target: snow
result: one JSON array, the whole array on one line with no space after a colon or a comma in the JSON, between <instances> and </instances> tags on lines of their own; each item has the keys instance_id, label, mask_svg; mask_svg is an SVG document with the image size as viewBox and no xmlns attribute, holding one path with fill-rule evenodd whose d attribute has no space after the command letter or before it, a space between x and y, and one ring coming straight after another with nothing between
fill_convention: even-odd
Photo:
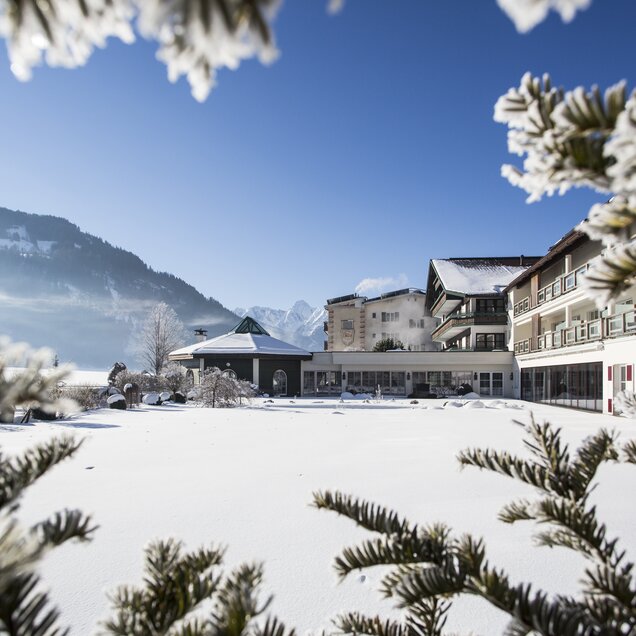
<instances>
[{"instance_id":1,"label":"snow","mask_svg":"<svg viewBox=\"0 0 636 636\"><path fill-rule=\"evenodd\" d=\"M432 259L432 263L446 291L464 294L486 294L499 293L520 274L526 270L528 266L516 266L488 263L486 259Z\"/></svg>"},{"instance_id":2,"label":"snow","mask_svg":"<svg viewBox=\"0 0 636 636\"><path fill-rule=\"evenodd\" d=\"M39 240L35 243L37 243L37 247L39 251L45 254L49 254L52 248L52 246L56 244L56 242L54 241L47 241Z\"/></svg>"},{"instance_id":3,"label":"snow","mask_svg":"<svg viewBox=\"0 0 636 636\"><path fill-rule=\"evenodd\" d=\"M272 611L300 633L330 627L329 619L342 610L388 613L391 606L377 591L382 571L370 570L338 582L332 564L342 548L370 536L347 520L308 506L316 489L338 489L393 507L413 522L445 521L458 533L466 531L486 538L489 559L507 569L513 581L531 580L548 591L575 592L585 564L575 553L532 546L531 524L506 525L496 520L499 509L518 496L532 496L532 490L508 478L468 468L461 472L454 456L466 446L493 447L523 454L522 431L511 420L528 420L530 413L526 402L481 399L483 409L466 408L475 401L420 400L416 406L404 399L378 402L296 399L255 400L251 408L209 409L185 405L144 406L128 411L102 410L86 413L64 423L39 422L28 426L0 427L2 452L14 453L59 434L72 432L86 440L75 458L59 466L27 492L20 515L29 524L67 506L90 512L99 527L91 544L69 544L50 552L40 570L74 635L92 634L108 612L106 593L120 583L140 583L143 547L153 538L179 537L191 548L215 542L228 545L227 565L247 560L265 561L266 591L276 594ZM636 510L628 502L636 487L634 466L607 464L600 469L600 486L591 496L612 537L617 535L633 560L636 549ZM602 426L621 430L624 439L636 436L636 421L533 404L534 416L562 425L566 440L576 443ZM451 610L448 632L498 634L506 621L501 614L478 599L462 599Z\"/></svg>"}]
</instances>

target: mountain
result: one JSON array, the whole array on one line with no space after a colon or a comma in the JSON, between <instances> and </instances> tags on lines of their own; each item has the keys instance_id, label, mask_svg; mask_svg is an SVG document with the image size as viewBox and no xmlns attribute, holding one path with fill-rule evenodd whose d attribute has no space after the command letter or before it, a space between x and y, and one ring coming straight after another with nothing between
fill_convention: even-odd
<instances>
[{"instance_id":1,"label":"mountain","mask_svg":"<svg viewBox=\"0 0 636 636\"><path fill-rule=\"evenodd\" d=\"M14 340L24 340L35 346L48 346L54 349L62 362L71 361L84 368L106 368L118 359L135 366L129 347L131 336L154 304L163 300L174 309L188 328L207 328L210 337L226 332L238 322L238 317L212 298L207 298L186 282L168 273L156 272L135 255L80 230L77 226L62 218L24 213L0 207L0 332Z\"/></svg>"},{"instance_id":2,"label":"mountain","mask_svg":"<svg viewBox=\"0 0 636 636\"><path fill-rule=\"evenodd\" d=\"M327 318L327 312L322 307L316 308L310 306L307 302L300 300L295 303L292 308L287 310L256 306L247 309L241 308L234 309L234 313L241 317L248 315L255 319L275 337L310 351L323 351L325 336L322 325Z\"/></svg>"}]
</instances>

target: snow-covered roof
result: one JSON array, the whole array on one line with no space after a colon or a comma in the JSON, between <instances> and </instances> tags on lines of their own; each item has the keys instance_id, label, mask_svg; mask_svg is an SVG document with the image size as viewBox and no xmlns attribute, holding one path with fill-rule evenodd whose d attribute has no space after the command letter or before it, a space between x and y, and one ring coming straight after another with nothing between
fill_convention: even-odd
<instances>
[{"instance_id":1,"label":"snow-covered roof","mask_svg":"<svg viewBox=\"0 0 636 636\"><path fill-rule=\"evenodd\" d=\"M250 357L271 356L299 356L311 358L311 353L296 346L285 342L271 336L252 318L246 317L232 330L226 334L173 351L169 354L170 358L175 358L187 356L214 355L237 355L242 354Z\"/></svg>"},{"instance_id":2,"label":"snow-covered roof","mask_svg":"<svg viewBox=\"0 0 636 636\"><path fill-rule=\"evenodd\" d=\"M431 261L446 291L469 295L474 295L500 293L506 288L508 284L528 268L530 264L522 265L507 264L496 258L468 258L464 259L435 259Z\"/></svg>"}]
</instances>

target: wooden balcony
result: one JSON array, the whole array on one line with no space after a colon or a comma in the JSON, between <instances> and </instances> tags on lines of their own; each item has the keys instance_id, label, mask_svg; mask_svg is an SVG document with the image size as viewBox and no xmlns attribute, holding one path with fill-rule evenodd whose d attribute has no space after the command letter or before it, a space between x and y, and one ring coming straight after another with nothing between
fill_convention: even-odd
<instances>
[{"instance_id":1,"label":"wooden balcony","mask_svg":"<svg viewBox=\"0 0 636 636\"><path fill-rule=\"evenodd\" d=\"M507 325L507 312L491 312L487 313L479 312L473 312L462 314L453 314L441 323L432 333L433 340L444 342L457 336L462 332L474 326Z\"/></svg>"}]
</instances>

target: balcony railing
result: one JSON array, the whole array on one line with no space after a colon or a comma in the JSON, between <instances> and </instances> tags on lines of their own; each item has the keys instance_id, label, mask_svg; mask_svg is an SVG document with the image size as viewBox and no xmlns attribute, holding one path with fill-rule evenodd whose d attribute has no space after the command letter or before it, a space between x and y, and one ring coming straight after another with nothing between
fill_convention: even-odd
<instances>
[{"instance_id":1,"label":"balcony railing","mask_svg":"<svg viewBox=\"0 0 636 636\"><path fill-rule=\"evenodd\" d=\"M507 312L471 312L469 313L458 313L452 314L445 319L432 333L433 338L439 337L449 329L456 327L466 327L484 325L507 325Z\"/></svg>"},{"instance_id":2,"label":"balcony railing","mask_svg":"<svg viewBox=\"0 0 636 636\"><path fill-rule=\"evenodd\" d=\"M537 338L537 347L532 346L531 338L519 341L514 343L514 354L520 354L571 346L605 339L630 335L636 335L636 319L635 310L624 313L583 323L571 327L544 333Z\"/></svg>"},{"instance_id":3,"label":"balcony railing","mask_svg":"<svg viewBox=\"0 0 636 636\"><path fill-rule=\"evenodd\" d=\"M582 275L587 272L588 267L587 264L576 270L558 277L555 281L539 290L537 296L537 306L556 298L579 287ZM533 308L530 302L530 298L528 295L513 306L513 315L517 316L526 312Z\"/></svg>"}]
</instances>

